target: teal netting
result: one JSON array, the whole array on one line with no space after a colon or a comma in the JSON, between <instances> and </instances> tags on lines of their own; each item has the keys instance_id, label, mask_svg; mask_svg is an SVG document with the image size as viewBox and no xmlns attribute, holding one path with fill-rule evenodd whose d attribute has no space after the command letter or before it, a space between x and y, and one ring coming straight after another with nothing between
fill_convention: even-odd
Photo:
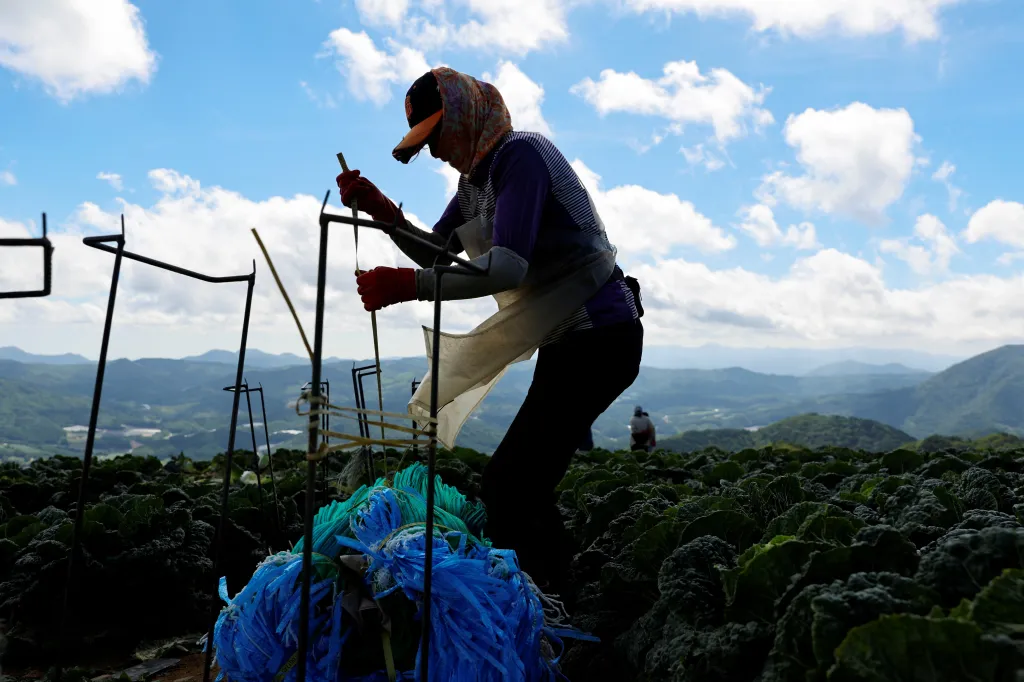
<instances>
[{"instance_id":1,"label":"teal netting","mask_svg":"<svg viewBox=\"0 0 1024 682\"><path fill-rule=\"evenodd\" d=\"M426 466L416 463L398 473L390 487L382 478L370 487L363 486L344 502L335 502L321 509L314 519L313 550L315 575L311 586L310 643L307 659L307 678L312 682L365 682L389 680L383 661L385 647L398 664L395 679L417 679L420 665L418 621L423 600L426 539ZM433 539L430 659L431 680L532 682L558 679L558 654L562 637L593 638L565 627L563 614L520 569L514 551L496 549L482 536L485 510L435 478L435 533ZM302 541L291 551L270 556L258 567L248 585L231 599L222 578L221 597L228 604L217 620L213 638L218 666L231 682L288 681L296 675ZM382 629L390 632L389 645L380 636Z\"/></svg>"}]
</instances>

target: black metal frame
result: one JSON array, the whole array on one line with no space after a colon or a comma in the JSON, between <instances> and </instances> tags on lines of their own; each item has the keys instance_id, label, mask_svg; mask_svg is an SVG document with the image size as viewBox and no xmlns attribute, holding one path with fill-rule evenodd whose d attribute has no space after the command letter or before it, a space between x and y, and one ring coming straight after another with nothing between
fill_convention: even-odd
<instances>
[{"instance_id":1,"label":"black metal frame","mask_svg":"<svg viewBox=\"0 0 1024 682\"><path fill-rule=\"evenodd\" d=\"M217 604L221 557L221 547L226 527L232 458L234 449L241 386L255 278L255 259L252 272L246 275L219 277L210 276L130 252L125 250L124 214L121 214L121 234L87 237L82 240L86 246L115 255L115 260L109 294L84 455L82 474L79 487L68 572L60 625L62 638L65 631L69 603L74 587L75 558L79 550L89 472L91 465L114 308L122 260L128 259L201 281L217 284L247 282L247 290L235 383L222 489L221 510L214 552L214 574L218 582L213 587L214 603ZM211 613L204 678L208 682L212 659L212 635L219 609L214 608Z\"/></svg>"},{"instance_id":2,"label":"black metal frame","mask_svg":"<svg viewBox=\"0 0 1024 682\"><path fill-rule=\"evenodd\" d=\"M363 378L376 375L378 371L376 364L356 368L353 362L352 373L356 405L357 409L366 410L367 408ZM372 485L376 479L376 473L373 461L372 448L365 445L359 449L365 460L368 479L368 485ZM365 413L357 413L357 419L359 426L359 435L366 438L370 437L369 419ZM386 447L383 454L386 462Z\"/></svg>"},{"instance_id":3,"label":"black metal frame","mask_svg":"<svg viewBox=\"0 0 1024 682\"><path fill-rule=\"evenodd\" d=\"M421 381L415 379L411 381L411 391L410 396L414 395L418 387L421 383ZM414 444L412 446L413 454L418 456L418 445ZM411 435L413 440L417 440L417 435L415 432ZM417 425L414 419L412 422L412 428L415 429Z\"/></svg>"},{"instance_id":4,"label":"black metal frame","mask_svg":"<svg viewBox=\"0 0 1024 682\"><path fill-rule=\"evenodd\" d=\"M47 236L47 221L45 211L42 215L42 238L0 238L0 247L43 247L44 281L43 290L32 290L8 292L0 292L0 299L14 298L47 297L51 292L52 268L52 255L54 248Z\"/></svg>"},{"instance_id":5,"label":"black metal frame","mask_svg":"<svg viewBox=\"0 0 1024 682\"><path fill-rule=\"evenodd\" d=\"M322 493L323 503L326 505L329 501L329 466L330 454L328 453L321 462L321 475L323 479ZM325 410L321 415L320 428L326 431L330 430L330 414ZM322 380L320 383L326 403L330 404L330 384L329 380ZM331 438L325 433L321 435L321 440L324 445L329 445ZM302 387L300 393L304 393L311 386L311 382L306 382Z\"/></svg>"},{"instance_id":6,"label":"black metal frame","mask_svg":"<svg viewBox=\"0 0 1024 682\"><path fill-rule=\"evenodd\" d=\"M432 251L437 257L433 270L435 277L435 290L432 348L430 418L436 420L437 414L439 354L441 307L441 283L444 274L486 275L490 270L463 259L450 251L451 237L445 246L441 247L406 229L399 221L400 210L393 223L348 217L324 212L330 195L330 190L325 195L319 216L320 228L316 309L311 387L312 392L308 447L310 453L316 452L318 419L315 410L321 407L319 396L322 366L324 308L326 288L328 229L332 222L377 229L389 234L399 232L406 238ZM312 559L314 504L316 470L315 461L309 459L307 469L306 509L304 519L303 562L298 641L297 682L305 682L309 634L310 598ZM434 509L437 432L436 423L431 423L431 437L428 442L428 463L425 572L423 614L421 620L421 679L425 682L429 679L429 646L433 551ZM448 260L453 265L440 265L442 259Z\"/></svg>"},{"instance_id":7,"label":"black metal frame","mask_svg":"<svg viewBox=\"0 0 1024 682\"><path fill-rule=\"evenodd\" d=\"M250 388L246 379L239 389L245 393L255 462L255 469L259 494L261 517L265 519L264 499L260 469L260 457L257 446L250 393L257 391L260 395L268 458L268 464L272 487L273 499L275 512L273 516L274 520L274 538L278 537L280 529L280 521L278 511L278 498L273 468L269 435L262 385L257 388ZM263 532L269 555L273 553L269 535L264 527ZM236 387L228 386L221 389L228 392L236 392Z\"/></svg>"},{"instance_id":8,"label":"black metal frame","mask_svg":"<svg viewBox=\"0 0 1024 682\"><path fill-rule=\"evenodd\" d=\"M273 463L272 448L269 436L269 430L266 412L263 387L260 381L257 389L250 389L247 393L247 402L249 398L249 392L253 390L259 392L267 448L269 472L271 476L272 486L272 490L275 502L275 513L274 515L277 532L281 532L281 520L277 512L279 500L276 487L276 481L274 476Z\"/></svg>"}]
</instances>

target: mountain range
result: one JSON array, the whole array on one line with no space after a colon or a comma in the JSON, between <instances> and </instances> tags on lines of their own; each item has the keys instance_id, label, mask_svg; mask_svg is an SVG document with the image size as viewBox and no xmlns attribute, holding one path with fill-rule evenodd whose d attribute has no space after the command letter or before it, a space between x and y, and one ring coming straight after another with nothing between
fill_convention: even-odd
<instances>
[{"instance_id":1,"label":"mountain range","mask_svg":"<svg viewBox=\"0 0 1024 682\"><path fill-rule=\"evenodd\" d=\"M739 366L758 373L793 375L805 375L823 366L850 362L872 366L883 366L889 364L897 364L932 372L940 371L967 357L903 349L846 348L824 349L788 348L745 348L706 344L701 346L689 347L648 345L644 349L644 364L654 367L673 369L716 369Z\"/></svg>"},{"instance_id":2,"label":"mountain range","mask_svg":"<svg viewBox=\"0 0 1024 682\"><path fill-rule=\"evenodd\" d=\"M43 355L30 353L16 347L10 346L0 347L0 360L8 360L25 363L52 364L62 365L73 364L87 364L91 361L81 355L69 353L57 355Z\"/></svg>"},{"instance_id":3,"label":"mountain range","mask_svg":"<svg viewBox=\"0 0 1024 682\"><path fill-rule=\"evenodd\" d=\"M869 363L847 359L808 368L803 375L770 374L737 367L710 369L642 368L637 381L593 425L596 445L612 448L628 445L628 420L634 405L641 404L658 423L660 442L675 434L712 429L758 429L791 417L813 413L873 420L916 438L937 434L971 437L997 431L1024 435L1024 413L1019 409L1024 393L1024 346L1012 345L992 350L933 373L919 357L900 362ZM216 351L191 358L115 360L108 363L99 418L98 452L136 451L164 456L186 450L193 457L207 457L225 449L232 395L222 389L234 383L234 352ZM76 356L36 356L3 348L0 361L0 455L32 455L81 452L95 378L95 364ZM248 350L245 376L252 386L262 383L273 447L304 447L305 420L296 414L294 403L308 377L308 362L295 355L278 356ZM465 426L457 444L487 452L493 450L516 413L531 381L532 362L513 365ZM412 381L423 376L427 362L421 357L382 360L385 411L404 412ZM324 365L334 404L353 406L352 360L330 358ZM252 449L245 400L241 404L237 448ZM258 395L252 396L259 445L263 443L262 416ZM375 381L371 375L364 381L368 403L376 403ZM354 433L356 423L341 420L331 428Z\"/></svg>"},{"instance_id":4,"label":"mountain range","mask_svg":"<svg viewBox=\"0 0 1024 682\"><path fill-rule=\"evenodd\" d=\"M909 367L900 363L871 364L852 360L847 360L839 362L831 363L816 368L806 373L805 376L846 376L872 374L878 375L911 374L920 374L927 375L932 373L928 371Z\"/></svg>"},{"instance_id":5,"label":"mountain range","mask_svg":"<svg viewBox=\"0 0 1024 682\"><path fill-rule=\"evenodd\" d=\"M913 350L849 348L840 349L766 348L745 348L707 344L694 347L649 345L644 348L643 365L668 369L716 369L737 367L768 374L804 375L814 372L843 373L882 373L912 371L937 372L965 358ZM91 361L77 354L47 355L32 354L15 347L0 347L0 358L31 363L54 364L82 364ZM282 367L308 364L304 357L291 353L274 354L251 348L246 353L247 367ZM185 361L236 364L237 350L212 350L199 355L180 358ZM338 357L324 361L341 361Z\"/></svg>"}]
</instances>

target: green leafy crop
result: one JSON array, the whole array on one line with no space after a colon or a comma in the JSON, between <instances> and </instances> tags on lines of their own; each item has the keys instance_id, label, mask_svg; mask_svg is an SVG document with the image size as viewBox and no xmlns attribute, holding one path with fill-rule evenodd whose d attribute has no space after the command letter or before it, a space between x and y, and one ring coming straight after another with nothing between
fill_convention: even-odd
<instances>
[{"instance_id":1,"label":"green leafy crop","mask_svg":"<svg viewBox=\"0 0 1024 682\"><path fill-rule=\"evenodd\" d=\"M1024 449L1012 444L997 449L934 439L919 446L873 453L843 448L751 447L732 453L712 448L692 453L590 453L577 455L555 494L568 531L564 550L572 557L569 592L559 596L569 605L575 625L601 638L599 643L570 643L562 655L563 672L570 680L635 680L642 682L1016 681L1024 639ZM74 604L82 636L106 646L128 646L137 639L202 631L214 598L213 541L221 510L219 481L226 465L223 456L204 464L181 456L162 465L152 458L123 457L96 463L89 488L82 531L83 585ZM0 465L0 614L11 626L6 664L20 656L46 659L57 629L80 474L79 461L56 456L24 467ZM261 489L241 482L242 465L233 463L222 570L235 594L267 552L289 548L300 537L305 496L305 461L301 452L277 451L273 486L266 471ZM487 457L459 448L438 454L441 478L474 498ZM365 481L362 460L332 459L329 482L317 495L344 498Z\"/></svg>"}]
</instances>

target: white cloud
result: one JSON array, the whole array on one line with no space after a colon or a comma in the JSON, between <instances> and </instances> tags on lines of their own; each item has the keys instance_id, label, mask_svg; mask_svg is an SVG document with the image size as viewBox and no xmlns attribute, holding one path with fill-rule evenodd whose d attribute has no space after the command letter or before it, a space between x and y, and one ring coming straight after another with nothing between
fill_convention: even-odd
<instances>
[{"instance_id":1,"label":"white cloud","mask_svg":"<svg viewBox=\"0 0 1024 682\"><path fill-rule=\"evenodd\" d=\"M154 188L166 195L178 194L183 193L189 195L197 195L200 191L200 183L189 176L181 174L171 169L154 169L147 174Z\"/></svg>"},{"instance_id":2,"label":"white cloud","mask_svg":"<svg viewBox=\"0 0 1024 682\"><path fill-rule=\"evenodd\" d=\"M883 240L880 244L880 252L891 254L907 263L913 272L923 276L948 272L951 258L960 251L954 239L948 232L945 225L934 215L926 214L918 217L912 238L900 240ZM912 239L922 243L918 244L911 243Z\"/></svg>"},{"instance_id":3,"label":"white cloud","mask_svg":"<svg viewBox=\"0 0 1024 682\"><path fill-rule=\"evenodd\" d=\"M999 265L1006 266L1010 266L1016 261L1024 259L1024 252L1007 252L999 256L996 261Z\"/></svg>"},{"instance_id":4,"label":"white cloud","mask_svg":"<svg viewBox=\"0 0 1024 682\"><path fill-rule=\"evenodd\" d=\"M798 115L789 115L785 127L785 139L796 151L797 159L805 171L804 175L792 176L781 170L765 176L758 195L762 202L772 204L778 200L805 211L845 214L870 222L879 222L884 216L885 210L902 196L916 164L914 152L918 140L910 114L902 109L876 109L856 101L845 108L826 111L809 109Z\"/></svg>"},{"instance_id":5,"label":"white cloud","mask_svg":"<svg viewBox=\"0 0 1024 682\"><path fill-rule=\"evenodd\" d=\"M35 268L28 267L25 256L26 248L0 247L0 291L18 291L39 288L42 282L41 271L42 273L41 261L35 264ZM10 221L0 218L0 238L29 238L34 236L26 225L20 222Z\"/></svg>"},{"instance_id":6,"label":"white cloud","mask_svg":"<svg viewBox=\"0 0 1024 682\"><path fill-rule=\"evenodd\" d=\"M975 212L969 221L967 229L963 233L964 239L969 243L975 243L987 239L1018 248L1024 248L1024 204L1001 200L994 200L987 205Z\"/></svg>"},{"instance_id":7,"label":"white cloud","mask_svg":"<svg viewBox=\"0 0 1024 682\"><path fill-rule=\"evenodd\" d=\"M660 145L666 137L666 133L656 132L651 134L649 142L641 142L637 140L632 140L627 144L639 154L643 154L656 146ZM680 151L685 154L687 154L687 150L683 147ZM696 145L699 147L702 145Z\"/></svg>"},{"instance_id":8,"label":"white cloud","mask_svg":"<svg viewBox=\"0 0 1024 682\"><path fill-rule=\"evenodd\" d=\"M736 240L714 224L710 219L698 212L692 203L681 199L674 194L662 194L637 185L624 185L605 190L600 187L600 177L577 158L571 164L592 198L605 225L610 239L621 255L628 259L652 253L664 253L676 246L688 246L710 254L735 248Z\"/></svg>"},{"instance_id":9,"label":"white cloud","mask_svg":"<svg viewBox=\"0 0 1024 682\"><path fill-rule=\"evenodd\" d=\"M510 112L513 126L515 130L534 132L553 138L554 134L550 126L543 116L541 109L544 98L544 88L532 80L513 63L500 60L496 76L486 72L481 77L483 81L492 83L499 90Z\"/></svg>"},{"instance_id":10,"label":"white cloud","mask_svg":"<svg viewBox=\"0 0 1024 682\"><path fill-rule=\"evenodd\" d=\"M358 100L371 102L381 107L392 99L391 86L397 84L405 89L430 68L422 52L389 41L390 53L379 50L365 31L356 33L346 28L340 28L331 32L324 46L326 54L335 56L337 69L346 79L350 93Z\"/></svg>"},{"instance_id":11,"label":"white cloud","mask_svg":"<svg viewBox=\"0 0 1024 682\"><path fill-rule=\"evenodd\" d=\"M123 181L121 175L116 173L101 172L96 175L97 179L105 181L109 183L111 187L118 191L123 191Z\"/></svg>"},{"instance_id":12,"label":"white cloud","mask_svg":"<svg viewBox=\"0 0 1024 682\"><path fill-rule=\"evenodd\" d=\"M910 42L937 38L941 33L938 16L942 8L956 4L961 0L684 0L626 0L626 5L637 12L664 12L693 13L702 18L743 16L752 22L757 32L776 31L782 34L809 38L832 32L856 36L874 35L902 31Z\"/></svg>"},{"instance_id":13,"label":"white cloud","mask_svg":"<svg viewBox=\"0 0 1024 682\"><path fill-rule=\"evenodd\" d=\"M880 243L880 252L894 255L908 265L914 273L924 276L929 274L932 270L932 258L931 253L927 247L908 243L901 240L886 240Z\"/></svg>"},{"instance_id":14,"label":"white cloud","mask_svg":"<svg viewBox=\"0 0 1024 682\"><path fill-rule=\"evenodd\" d=\"M108 93L118 90L131 81L148 84L157 67L157 56L150 50L139 8L126 0L10 0L0 3L0 66L41 82L49 93L64 102L88 93Z\"/></svg>"},{"instance_id":15,"label":"white cloud","mask_svg":"<svg viewBox=\"0 0 1024 682\"><path fill-rule=\"evenodd\" d=\"M943 184L947 190L949 201L949 211L952 212L956 210L958 202L963 193L962 189L954 185L951 179L956 170L956 166L949 161L945 161L932 175L932 179Z\"/></svg>"},{"instance_id":16,"label":"white cloud","mask_svg":"<svg viewBox=\"0 0 1024 682\"><path fill-rule=\"evenodd\" d=\"M31 236L28 229L23 223L19 222L11 221L0 218L0 237L7 238L21 238Z\"/></svg>"},{"instance_id":17,"label":"white cloud","mask_svg":"<svg viewBox=\"0 0 1024 682\"><path fill-rule=\"evenodd\" d=\"M120 211L108 211L89 201L80 204L69 223L50 233L54 244L53 297L0 306L0 330L5 330L4 342L18 342L15 330L54 324L64 330L63 344L81 344L74 349L95 356L110 278L113 257L81 244L83 235L119 232L121 210L125 217L128 250L211 275L248 274L255 258L257 268L250 346L303 353L302 342L249 229L257 228L308 332L312 333L316 290L317 218L322 198L304 195L255 201L222 187L203 187L199 181L172 169L154 169L148 176L161 197L151 207L120 200ZM124 261L117 302L115 339L121 354L178 356L215 347L234 347L241 324L245 285L213 284L195 281L138 263ZM353 276L355 261L351 227L340 226L332 232L329 250L326 331L328 353L350 357L373 356L369 319L357 296ZM420 324L430 324L433 309L430 303L412 303L388 308L378 314L383 355L418 355L424 352ZM364 228L359 235L359 266L413 266L383 234ZM482 320L494 306L491 300L446 304L444 329L465 331ZM0 286L21 288L41 275L41 265L22 258L0 272ZM0 221L0 232L27 233L26 225ZM336 203L328 211L350 215ZM77 323L87 331L70 333ZM423 225L414 213L409 219Z\"/></svg>"},{"instance_id":18,"label":"white cloud","mask_svg":"<svg viewBox=\"0 0 1024 682\"><path fill-rule=\"evenodd\" d=\"M938 169L932 174L932 179L941 182L948 180L955 172L956 168L955 165L948 161L944 161Z\"/></svg>"},{"instance_id":19,"label":"white cloud","mask_svg":"<svg viewBox=\"0 0 1024 682\"><path fill-rule=\"evenodd\" d=\"M15 175L10 170L4 170L0 172L0 186L5 185L9 186L13 186L17 184L17 179Z\"/></svg>"},{"instance_id":20,"label":"white cloud","mask_svg":"<svg viewBox=\"0 0 1024 682\"><path fill-rule=\"evenodd\" d=\"M454 196L458 189L458 185L461 174L447 163L441 163L433 170L444 178L445 182L445 192L448 197Z\"/></svg>"},{"instance_id":21,"label":"white cloud","mask_svg":"<svg viewBox=\"0 0 1024 682\"><path fill-rule=\"evenodd\" d=\"M934 255L936 266L941 270L948 269L949 263L953 255L957 254L959 251L954 238L950 235L945 226L935 215L926 214L919 217L916 222L914 232L915 236L929 244Z\"/></svg>"},{"instance_id":22,"label":"white cloud","mask_svg":"<svg viewBox=\"0 0 1024 682\"><path fill-rule=\"evenodd\" d=\"M333 97L328 93L320 95L304 81L300 81L299 84L309 99L319 108L331 109L336 108L336 103Z\"/></svg>"},{"instance_id":23,"label":"white cloud","mask_svg":"<svg viewBox=\"0 0 1024 682\"><path fill-rule=\"evenodd\" d=\"M760 247L771 247L781 245L791 246L799 250L813 250L819 248L814 225L808 222L804 222L797 225L790 225L784 233L777 224L773 211L769 206L762 204L745 207L740 210L740 215L743 221L738 227L748 233Z\"/></svg>"},{"instance_id":24,"label":"white cloud","mask_svg":"<svg viewBox=\"0 0 1024 682\"><path fill-rule=\"evenodd\" d=\"M861 346L919 348L923 345L942 353L964 348L1015 342L1020 336L1018 320L1024 315L1023 276L997 277L986 274L951 277L930 285L903 289L886 286L881 267L829 247L798 261L782 276L768 276L737 267L718 269L684 259L659 260L630 268L644 288L644 306L658 313L644 318L646 344L690 345L717 343L741 346L804 346L833 347Z\"/></svg>"},{"instance_id":25,"label":"white cloud","mask_svg":"<svg viewBox=\"0 0 1024 682\"><path fill-rule=\"evenodd\" d=\"M597 4L594 0L355 0L361 21L366 25L391 28L402 40L423 50L456 49L519 56L565 42L569 36L567 16L574 8ZM755 30L762 32L773 30L785 35L811 37L834 30L847 35L868 35L902 31L910 41L934 38L940 34L938 15L942 8L964 0L772 0L625 0L624 6L637 12L692 12L702 16L744 16L753 21Z\"/></svg>"},{"instance_id":26,"label":"white cloud","mask_svg":"<svg viewBox=\"0 0 1024 682\"><path fill-rule=\"evenodd\" d=\"M708 172L719 170L725 166L725 161L715 154L710 152L705 149L705 145L702 143L689 148L685 147L680 149L690 166L703 165Z\"/></svg>"},{"instance_id":27,"label":"white cloud","mask_svg":"<svg viewBox=\"0 0 1024 682\"><path fill-rule=\"evenodd\" d=\"M363 23L374 26L398 26L406 15L410 7L410 0L355 0L355 5Z\"/></svg>"},{"instance_id":28,"label":"white cloud","mask_svg":"<svg viewBox=\"0 0 1024 682\"><path fill-rule=\"evenodd\" d=\"M688 125L711 125L714 131L714 139L720 143L744 136L751 127L757 131L774 122L772 114L761 106L770 89L761 86L756 90L743 82L726 69L712 68L707 75L701 73L696 62L676 61L665 64L662 77L655 80L644 78L634 72L621 73L611 69L602 69L597 82L588 77L573 86L569 91L584 98L602 116L615 112L626 112L663 118L670 122L678 133Z\"/></svg>"},{"instance_id":29,"label":"white cloud","mask_svg":"<svg viewBox=\"0 0 1024 682\"><path fill-rule=\"evenodd\" d=\"M642 282L649 315L644 319L649 344L691 345L714 342L745 346L835 346L928 347L952 351L968 344L998 345L1019 338L1019 320L1024 314L1024 276L952 275L938 282L902 289L886 285L882 267L830 248L799 259L782 275L768 276L740 267L716 268L684 258L667 258L672 246L702 244L711 252L728 250L735 242L679 198L632 186L601 190L599 177L577 160L574 166L591 193L628 270ZM149 176L161 197L147 207L122 200L129 250L213 275L242 274L257 264L250 346L277 352L303 352L297 332L248 229L257 227L307 329L311 332L315 302L316 219L321 199L307 194L254 201L224 188L207 186L172 169L155 169ZM198 283L127 260L123 266L111 352L114 357L178 357L215 347L232 348L237 344L245 286ZM118 232L119 214L82 202L70 223L50 232L55 245L54 294L50 298L9 302L0 308L0 345L29 343L38 352L80 352L96 357L113 257L81 245L83 235ZM326 353L346 357L372 357L368 315L361 309L351 276L355 264L350 228L332 232L328 258ZM419 325L431 323L430 303L393 306L378 314L382 355L421 355L424 350ZM41 279L41 263L0 248L0 286L5 290L35 286ZM359 265L409 265L382 234L361 230ZM490 301L446 303L443 320L445 330L465 331L495 309ZM1 235L22 236L39 233L36 225L0 220ZM937 221L919 221L918 237L938 241ZM329 210L347 214L335 203Z\"/></svg>"},{"instance_id":30,"label":"white cloud","mask_svg":"<svg viewBox=\"0 0 1024 682\"><path fill-rule=\"evenodd\" d=\"M574 3L563 0L421 0L415 4L401 0L358 0L357 5L361 18L368 23L390 25L402 40L423 50L455 49L520 57L549 45L561 43L568 39L567 12Z\"/></svg>"}]
</instances>

